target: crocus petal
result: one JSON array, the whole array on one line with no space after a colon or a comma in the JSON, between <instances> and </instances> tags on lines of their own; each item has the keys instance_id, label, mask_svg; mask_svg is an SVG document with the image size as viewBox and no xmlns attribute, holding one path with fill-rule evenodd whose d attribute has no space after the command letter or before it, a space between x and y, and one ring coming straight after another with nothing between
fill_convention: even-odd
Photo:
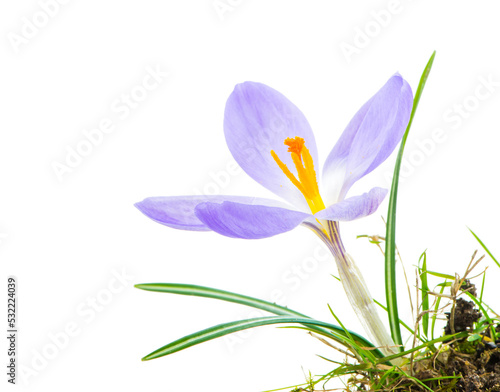
<instances>
[{"instance_id":1,"label":"crocus petal","mask_svg":"<svg viewBox=\"0 0 500 392\"><path fill-rule=\"evenodd\" d=\"M413 96L410 86L399 74L395 74L388 81L372 98L365 103L352 119L327 158L323 173L323 180L327 205L343 199L353 183L376 168L389 156L400 141L408 123L413 101Z\"/></svg>"},{"instance_id":2,"label":"crocus petal","mask_svg":"<svg viewBox=\"0 0 500 392\"><path fill-rule=\"evenodd\" d=\"M308 210L304 197L300 192L283 173L270 154L271 150L275 151L278 156L288 167L292 173L296 173L295 167L284 143L285 138L302 137L314 161L317 162L317 149L313 133L305 117L297 107L279 92L263 84L252 82L245 82L237 85L226 103L224 122L224 131L227 144L234 158L247 174L265 187L294 205L301 207L304 211Z\"/></svg>"},{"instance_id":3,"label":"crocus petal","mask_svg":"<svg viewBox=\"0 0 500 392\"><path fill-rule=\"evenodd\" d=\"M269 237L292 230L310 216L309 214L278 207L273 207L258 205L250 205L227 201L220 204L208 202L200 204L195 208L196 215L204 224L212 230L220 234L233 238L256 239Z\"/></svg>"},{"instance_id":4,"label":"crocus petal","mask_svg":"<svg viewBox=\"0 0 500 392\"><path fill-rule=\"evenodd\" d=\"M195 209L198 204L208 202L217 203L221 203L225 201L231 201L251 205L279 206L287 209L287 205L278 201L266 199L240 196L202 196L182 196L160 197L150 197L134 205L144 214L153 220L161 224L177 229L197 231L207 231L212 230L199 220L195 213Z\"/></svg>"},{"instance_id":5,"label":"crocus petal","mask_svg":"<svg viewBox=\"0 0 500 392\"><path fill-rule=\"evenodd\" d=\"M351 197L332 205L325 209L315 214L315 218L336 221L349 221L364 217L371 214L376 211L379 205L381 204L387 193L387 189L377 188L373 188L367 193L357 196Z\"/></svg>"}]
</instances>

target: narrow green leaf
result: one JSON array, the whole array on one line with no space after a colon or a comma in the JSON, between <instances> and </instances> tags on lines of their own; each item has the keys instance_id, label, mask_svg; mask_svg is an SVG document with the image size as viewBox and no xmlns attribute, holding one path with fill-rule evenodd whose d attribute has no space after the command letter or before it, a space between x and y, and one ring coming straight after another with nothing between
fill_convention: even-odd
<instances>
[{"instance_id":1,"label":"narrow green leaf","mask_svg":"<svg viewBox=\"0 0 500 392\"><path fill-rule=\"evenodd\" d=\"M386 233L385 252L385 275L386 297L390 327L393 340L396 345L400 345L400 349L404 350L400 329L397 302L396 277L396 269L395 265L396 259L396 211L400 169L405 145L417 107L432 66L436 52L433 52L424 70L414 97L413 105L408 125L404 135L402 139L394 170L394 174L390 194Z\"/></svg>"},{"instance_id":2,"label":"narrow green leaf","mask_svg":"<svg viewBox=\"0 0 500 392\"><path fill-rule=\"evenodd\" d=\"M434 308L434 311L432 317L431 334L431 338L434 339L434 335L435 325L437 317L438 311L442 297L437 296ZM447 287L447 283L445 280L444 284L441 284L441 287L440 294L444 294L445 287Z\"/></svg>"},{"instance_id":3,"label":"narrow green leaf","mask_svg":"<svg viewBox=\"0 0 500 392\"><path fill-rule=\"evenodd\" d=\"M465 331L451 335L445 335L439 338L434 339L413 348L402 352L401 353L392 355L378 360L380 364L383 360L385 362L395 360L393 359L399 358L428 347L437 343L443 342L455 339L459 339L464 338L468 336L469 332Z\"/></svg>"},{"instance_id":4,"label":"narrow green leaf","mask_svg":"<svg viewBox=\"0 0 500 392\"><path fill-rule=\"evenodd\" d=\"M351 339L349 340L354 340L350 334L350 331L346 329L340 320L337 316L333 311L330 305L328 304L327 303L328 309L329 307L330 312L342 329L346 335L347 336Z\"/></svg>"},{"instance_id":5,"label":"narrow green leaf","mask_svg":"<svg viewBox=\"0 0 500 392\"><path fill-rule=\"evenodd\" d=\"M335 325L308 318L300 317L274 316L265 317L236 321L217 325L186 336L168 344L156 350L142 358L143 361L154 359L174 353L201 343L239 331L261 326L275 324L300 324L310 326L318 326L333 330L339 329ZM339 339L348 340L339 335Z\"/></svg>"},{"instance_id":6,"label":"narrow green leaf","mask_svg":"<svg viewBox=\"0 0 500 392\"><path fill-rule=\"evenodd\" d=\"M483 275L481 288L479 300L481 301L479 302L482 302L484 290L485 284L486 271Z\"/></svg>"},{"instance_id":7,"label":"narrow green leaf","mask_svg":"<svg viewBox=\"0 0 500 392\"><path fill-rule=\"evenodd\" d=\"M136 284L135 287L143 290L175 294L186 295L201 297L212 298L254 307L278 315L292 315L300 317L308 317L308 316L279 305L255 298L227 291L207 287L188 284L168 283L149 283L145 284Z\"/></svg>"},{"instance_id":8,"label":"narrow green leaf","mask_svg":"<svg viewBox=\"0 0 500 392\"><path fill-rule=\"evenodd\" d=\"M446 279L453 280L455 279L455 277L451 275L437 272L433 271L426 270L425 272L430 275L437 277Z\"/></svg>"},{"instance_id":9,"label":"narrow green leaf","mask_svg":"<svg viewBox=\"0 0 500 392\"><path fill-rule=\"evenodd\" d=\"M487 253L493 260L497 265L499 267L500 267L500 263L498 261L492 254L486 246L474 232L469 228L469 230L473 235L479 243Z\"/></svg>"},{"instance_id":10,"label":"narrow green leaf","mask_svg":"<svg viewBox=\"0 0 500 392\"><path fill-rule=\"evenodd\" d=\"M427 277L427 269L426 254L425 250L420 257L419 262L423 258L422 268L420 272L420 277L422 289L422 311L424 312L422 316L422 320L423 332L426 337L428 337L429 315L428 311L429 309L429 294L428 296L429 289Z\"/></svg>"},{"instance_id":11,"label":"narrow green leaf","mask_svg":"<svg viewBox=\"0 0 500 392\"><path fill-rule=\"evenodd\" d=\"M134 287L144 290L156 292L168 293L201 297L212 298L240 304L256 308L281 316L292 316L302 318L310 318L303 314L282 306L262 300L247 296L226 291L207 287L187 284L167 283L148 283L146 284L138 284ZM345 339L338 337L345 333L342 328L337 326L332 327L327 330L317 326L310 325L308 328L317 333L327 336L341 344L345 344ZM356 332L348 331L358 346L365 347L374 347L372 343ZM378 350L370 350L378 357L383 357L383 354Z\"/></svg>"},{"instance_id":12,"label":"narrow green leaf","mask_svg":"<svg viewBox=\"0 0 500 392\"><path fill-rule=\"evenodd\" d=\"M349 330L345 328L343 324L338 317L333 311L330 305L328 304L327 303L328 309L329 307L330 312L335 319L336 321L343 330L345 334L349 339L349 341L354 343L350 343L351 346L357 354L359 354L362 358L366 358L367 354L371 354L370 352L359 348L359 345L357 348L355 342ZM374 357L370 357L367 359L371 359Z\"/></svg>"}]
</instances>

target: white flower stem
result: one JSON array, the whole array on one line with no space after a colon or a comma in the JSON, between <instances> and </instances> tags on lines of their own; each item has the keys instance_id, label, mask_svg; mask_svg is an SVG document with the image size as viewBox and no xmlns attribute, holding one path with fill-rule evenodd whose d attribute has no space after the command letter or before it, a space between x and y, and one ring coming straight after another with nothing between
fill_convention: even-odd
<instances>
[{"instance_id":1,"label":"white flower stem","mask_svg":"<svg viewBox=\"0 0 500 392\"><path fill-rule=\"evenodd\" d=\"M335 257L341 281L349 301L370 340L386 355L392 355L398 352L392 339L388 333L380 318L374 301L359 270L350 255L345 254L342 259Z\"/></svg>"},{"instance_id":2,"label":"white flower stem","mask_svg":"<svg viewBox=\"0 0 500 392\"><path fill-rule=\"evenodd\" d=\"M390 335L380 319L376 306L360 271L351 256L347 254L340 239L338 222L326 221L326 226L328 227L329 237L322 237L323 241L328 240L327 245L334 255L340 277L342 283L348 299L358 318L372 343L380 349L386 356L396 354L398 350L393 341Z\"/></svg>"}]
</instances>

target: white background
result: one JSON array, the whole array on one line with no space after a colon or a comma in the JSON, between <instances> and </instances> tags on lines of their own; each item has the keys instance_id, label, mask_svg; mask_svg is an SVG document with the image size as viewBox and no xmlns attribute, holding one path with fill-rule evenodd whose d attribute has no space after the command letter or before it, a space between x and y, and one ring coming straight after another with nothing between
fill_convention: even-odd
<instances>
[{"instance_id":1,"label":"white background","mask_svg":"<svg viewBox=\"0 0 500 392\"><path fill-rule=\"evenodd\" d=\"M333 321L325 304L330 303L348 327L362 333L339 284L329 275L336 272L333 259L325 256L312 234L303 228L262 241L233 240L211 233L193 233L169 229L146 219L132 204L149 196L192 194L207 191L231 194L272 196L244 174L225 170L232 160L223 137L222 120L225 101L236 83L248 80L263 82L284 93L305 113L315 131L323 161L353 114L397 70L408 80L414 91L429 55L438 52L408 143L398 208L398 243L413 287L413 266L426 248L430 270L462 274L473 251L479 247L465 226L474 229L495 254L499 254L498 170L500 82L499 26L495 0L473 3L462 1L296 1L220 0L218 13L212 1L73 1L43 9L48 0L1 2L0 13L2 31L0 88L1 106L0 179L2 186L0 208L1 293L6 293L6 276L15 274L19 281L19 327L18 356L24 370L17 377L23 391L147 390L152 391L254 391L283 387L304 381L304 372L325 373L332 367L314 354L334 356L333 351L301 331L266 327L230 341L219 339L155 361L141 362L140 357L178 337L218 323L255 316L249 308L210 300L138 291L132 284L144 282L182 282L210 286L271 300L272 292L279 289L287 306L326 321ZM344 243L359 265L375 297L383 301L383 259L375 246L355 237L359 234L383 234L387 201L373 217L341 225ZM74 149L85 138L83 131L95 128L108 117L115 126L91 152L59 179L53 165L66 164L68 146ZM128 113L120 112L122 94L138 91L150 68L169 73ZM388 176L394 157L350 190L353 196L375 186L389 187ZM488 259L488 301L498 306L497 286L500 270ZM400 280L402 314L411 324L404 280ZM5 370L7 345L2 344L0 362ZM299 267L303 278L292 277ZM480 84L489 79L490 91ZM440 140L429 142L440 131Z\"/></svg>"}]
</instances>

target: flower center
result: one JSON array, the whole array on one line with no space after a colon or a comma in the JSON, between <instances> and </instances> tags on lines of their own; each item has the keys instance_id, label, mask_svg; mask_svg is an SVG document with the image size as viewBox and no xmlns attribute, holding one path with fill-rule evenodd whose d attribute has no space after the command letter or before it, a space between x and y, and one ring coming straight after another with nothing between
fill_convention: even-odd
<instances>
[{"instance_id":1,"label":"flower center","mask_svg":"<svg viewBox=\"0 0 500 392\"><path fill-rule=\"evenodd\" d=\"M291 155L292 160L296 168L298 176L298 179L279 158L275 152L271 149L271 155L286 176L299 190L305 198L313 214L325 208L325 206L320 195L312 158L306 146L303 138L296 137L285 139L284 144L288 147L288 151Z\"/></svg>"}]
</instances>

